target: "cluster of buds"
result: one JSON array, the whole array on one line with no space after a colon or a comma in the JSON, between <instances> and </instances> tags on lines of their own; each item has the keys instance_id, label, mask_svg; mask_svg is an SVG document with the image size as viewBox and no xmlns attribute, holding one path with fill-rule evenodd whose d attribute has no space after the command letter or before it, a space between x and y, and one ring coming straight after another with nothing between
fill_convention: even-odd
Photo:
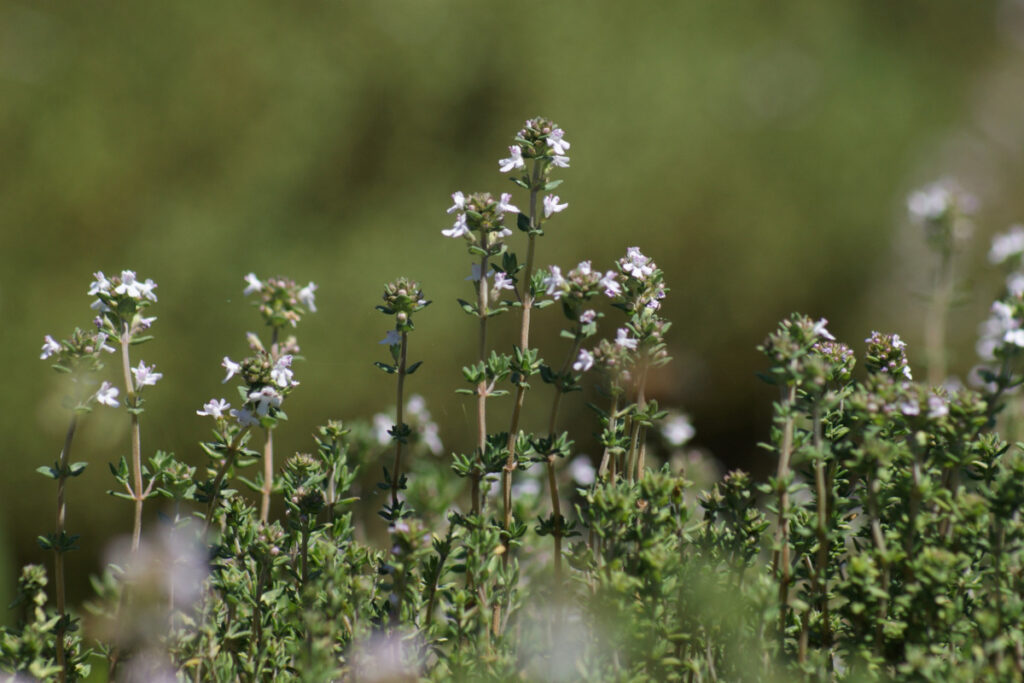
<instances>
[{"instance_id":1,"label":"cluster of buds","mask_svg":"<svg viewBox=\"0 0 1024 683\"><path fill-rule=\"evenodd\" d=\"M44 360L53 358L53 367L60 372L72 373L82 369L88 372L95 372L102 369L101 352L113 353L117 350L107 343L109 336L103 331L89 332L76 328L69 339L57 341L51 335L46 335L41 350L40 359Z\"/></svg>"},{"instance_id":2,"label":"cluster of buds","mask_svg":"<svg viewBox=\"0 0 1024 683\"><path fill-rule=\"evenodd\" d=\"M396 345L400 343L402 333L407 333L414 329L412 315L422 310L431 303L423 297L423 293L418 282L405 277L401 277L396 280L387 284L384 291L383 298L384 304L376 307L382 313L395 316L395 327L381 343Z\"/></svg>"},{"instance_id":3,"label":"cluster of buds","mask_svg":"<svg viewBox=\"0 0 1024 683\"><path fill-rule=\"evenodd\" d=\"M643 254L638 247L629 247L626 256L618 260L616 264L619 271L622 275L624 290L622 296L624 307L629 311L636 312L647 308L655 311L659 309L667 291L663 281L663 273L657 266L653 260Z\"/></svg>"},{"instance_id":4,"label":"cluster of buds","mask_svg":"<svg viewBox=\"0 0 1024 683\"><path fill-rule=\"evenodd\" d=\"M309 454L297 453L286 461L284 469L283 482L289 512L297 514L303 519L313 518L324 509L326 503L322 488L325 477L320 461Z\"/></svg>"},{"instance_id":5,"label":"cluster of buds","mask_svg":"<svg viewBox=\"0 0 1024 683\"><path fill-rule=\"evenodd\" d=\"M452 238L464 237L473 246L488 250L500 245L502 240L513 233L504 224L504 214L509 213L519 213L519 209L511 203L511 194L503 193L499 199L495 199L490 193L484 192L466 195L460 191L452 194L453 204L446 212L450 214L456 213L456 220L452 227L441 231L444 236Z\"/></svg>"},{"instance_id":6,"label":"cluster of buds","mask_svg":"<svg viewBox=\"0 0 1024 683\"><path fill-rule=\"evenodd\" d=\"M288 325L295 327L306 312L316 312L315 293L318 287L312 282L301 288L292 279L281 277L272 277L263 282L252 272L245 276L246 285L244 295L259 294L259 300L256 304L266 324L277 330Z\"/></svg>"},{"instance_id":7,"label":"cluster of buds","mask_svg":"<svg viewBox=\"0 0 1024 683\"><path fill-rule=\"evenodd\" d=\"M869 372L874 374L879 373L886 374L894 378L901 376L907 380L911 380L912 376L905 350L906 343L900 339L899 334L883 334L875 331L865 340L867 344L866 366Z\"/></svg>"},{"instance_id":8,"label":"cluster of buds","mask_svg":"<svg viewBox=\"0 0 1024 683\"><path fill-rule=\"evenodd\" d=\"M822 383L839 384L844 384L850 381L856 361L854 351L844 343L826 340L815 343L812 347L815 356L822 361L821 369Z\"/></svg>"},{"instance_id":9,"label":"cluster of buds","mask_svg":"<svg viewBox=\"0 0 1024 683\"><path fill-rule=\"evenodd\" d=\"M911 193L907 201L907 208L912 220L924 228L927 242L934 249L941 252L947 252L952 249L954 242L967 239L973 227L968 217L977 210L977 199L951 180L943 179Z\"/></svg>"},{"instance_id":10,"label":"cluster of buds","mask_svg":"<svg viewBox=\"0 0 1024 683\"><path fill-rule=\"evenodd\" d=\"M519 169L525 169L525 160L536 159L556 167L568 168L570 159L566 154L571 145L564 137L564 131L553 122L543 117L536 117L526 121L523 128L517 134L514 140L516 144L509 147L509 157L499 160L500 172L505 173Z\"/></svg>"}]
</instances>

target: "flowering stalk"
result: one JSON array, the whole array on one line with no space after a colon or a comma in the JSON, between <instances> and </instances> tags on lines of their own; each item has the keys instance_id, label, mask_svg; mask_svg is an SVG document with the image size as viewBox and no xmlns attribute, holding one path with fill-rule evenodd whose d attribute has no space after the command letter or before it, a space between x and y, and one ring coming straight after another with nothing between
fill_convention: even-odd
<instances>
[{"instance_id":1,"label":"flowering stalk","mask_svg":"<svg viewBox=\"0 0 1024 683\"><path fill-rule=\"evenodd\" d=\"M471 475L471 497L472 513L477 514L481 513L482 505L480 483L483 474L482 465L487 443L486 404L488 389L486 376L482 376L477 386L477 419L478 441L477 465ZM486 363L487 357L486 349L487 337L488 303L488 287L486 275L488 268L488 255L485 251L480 260L480 271L481 275L478 285L477 302L479 314L479 335L478 354L480 363Z\"/></svg>"},{"instance_id":2,"label":"flowering stalk","mask_svg":"<svg viewBox=\"0 0 1024 683\"><path fill-rule=\"evenodd\" d=\"M141 452L141 440L139 420L139 415L136 409L138 398L131 375L131 369L129 355L129 346L131 342L131 334L127 323L125 323L121 337L121 352L123 376L125 384L126 402L130 411L130 425L132 482L130 493L134 502L134 517L131 548L133 553L138 552L141 536L143 504L145 499L143 490Z\"/></svg>"},{"instance_id":3,"label":"flowering stalk","mask_svg":"<svg viewBox=\"0 0 1024 683\"><path fill-rule=\"evenodd\" d=\"M403 426L404 398L403 392L407 368L407 355L408 333L403 331L401 335L401 342L400 355L397 368L396 411L396 425ZM396 438L395 455L393 467L391 492L392 496L392 508L396 507L398 503L399 484L401 475L401 458L403 441Z\"/></svg>"}]
</instances>

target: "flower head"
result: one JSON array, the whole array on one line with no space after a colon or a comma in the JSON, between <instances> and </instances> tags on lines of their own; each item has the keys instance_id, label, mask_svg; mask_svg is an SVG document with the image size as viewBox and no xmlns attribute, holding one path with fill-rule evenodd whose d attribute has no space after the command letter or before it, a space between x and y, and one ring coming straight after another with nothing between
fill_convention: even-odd
<instances>
[{"instance_id":1,"label":"flower head","mask_svg":"<svg viewBox=\"0 0 1024 683\"><path fill-rule=\"evenodd\" d=\"M120 391L105 380L95 394L95 399L97 402L110 407L118 407L119 405L117 398Z\"/></svg>"},{"instance_id":2,"label":"flower head","mask_svg":"<svg viewBox=\"0 0 1024 683\"><path fill-rule=\"evenodd\" d=\"M388 331L384 339L377 343L384 344L392 346L401 344L401 335L395 330L393 329Z\"/></svg>"},{"instance_id":3,"label":"flower head","mask_svg":"<svg viewBox=\"0 0 1024 683\"><path fill-rule=\"evenodd\" d=\"M132 368L131 371L135 378L135 382L137 390L143 386L151 385L155 385L158 380L162 378L162 373L154 372L156 365L147 366L140 360L139 364L137 368Z\"/></svg>"},{"instance_id":4,"label":"flower head","mask_svg":"<svg viewBox=\"0 0 1024 683\"><path fill-rule=\"evenodd\" d=\"M263 284L253 272L249 272L244 278L247 285L243 291L243 294L247 296L254 293L258 292L263 289Z\"/></svg>"},{"instance_id":5,"label":"flower head","mask_svg":"<svg viewBox=\"0 0 1024 683\"><path fill-rule=\"evenodd\" d=\"M585 349L581 349L575 362L572 367L575 372L585 372L590 370L594 364L594 358L592 354Z\"/></svg>"},{"instance_id":6,"label":"flower head","mask_svg":"<svg viewBox=\"0 0 1024 683\"><path fill-rule=\"evenodd\" d=\"M621 348L631 350L636 350L638 341L637 339L629 337L629 330L625 328L619 328L617 331L617 335L614 343Z\"/></svg>"},{"instance_id":7,"label":"flower head","mask_svg":"<svg viewBox=\"0 0 1024 683\"><path fill-rule=\"evenodd\" d=\"M197 410L196 414L200 416L210 416L219 419L223 418L226 411L230 408L230 404L225 399L212 399L204 405L202 410Z\"/></svg>"},{"instance_id":8,"label":"flower head","mask_svg":"<svg viewBox=\"0 0 1024 683\"><path fill-rule=\"evenodd\" d=\"M235 417L239 424L244 427L249 426L257 426L261 423L258 418L254 416L250 410L246 408L239 409L230 409L230 416Z\"/></svg>"},{"instance_id":9,"label":"flower head","mask_svg":"<svg viewBox=\"0 0 1024 683\"><path fill-rule=\"evenodd\" d=\"M556 195L547 195L543 201L544 212L545 218L549 218L553 214L563 211L569 205L566 203L559 203L560 197Z\"/></svg>"},{"instance_id":10,"label":"flower head","mask_svg":"<svg viewBox=\"0 0 1024 683\"><path fill-rule=\"evenodd\" d=\"M256 405L256 414L261 417L267 416L271 408L275 409L280 407L283 398L273 386L265 386L260 389L249 393L248 399Z\"/></svg>"},{"instance_id":11,"label":"flower head","mask_svg":"<svg viewBox=\"0 0 1024 683\"><path fill-rule=\"evenodd\" d=\"M509 146L509 157L504 159L499 159L500 172L505 173L517 168L525 168L525 163L522 154L522 148L518 145Z\"/></svg>"},{"instance_id":12,"label":"flower head","mask_svg":"<svg viewBox=\"0 0 1024 683\"><path fill-rule=\"evenodd\" d=\"M549 274L543 279L543 285L546 289L546 293L557 300L564 294L564 289L567 283L561 273L560 267L552 264L549 268Z\"/></svg>"},{"instance_id":13,"label":"flower head","mask_svg":"<svg viewBox=\"0 0 1024 683\"><path fill-rule=\"evenodd\" d=\"M222 361L221 366L227 370L227 374L222 383L226 383L236 374L241 373L241 365L231 360L229 357L225 356Z\"/></svg>"},{"instance_id":14,"label":"flower head","mask_svg":"<svg viewBox=\"0 0 1024 683\"><path fill-rule=\"evenodd\" d=\"M293 372L290 368L294 357L290 354L285 354L278 359L271 370L270 375L273 382L282 388L286 388L298 385L298 382L293 380Z\"/></svg>"},{"instance_id":15,"label":"flower head","mask_svg":"<svg viewBox=\"0 0 1024 683\"><path fill-rule=\"evenodd\" d=\"M44 343L42 347L42 352L39 359L46 359L55 354L61 352L61 345L49 335L44 336Z\"/></svg>"}]
</instances>

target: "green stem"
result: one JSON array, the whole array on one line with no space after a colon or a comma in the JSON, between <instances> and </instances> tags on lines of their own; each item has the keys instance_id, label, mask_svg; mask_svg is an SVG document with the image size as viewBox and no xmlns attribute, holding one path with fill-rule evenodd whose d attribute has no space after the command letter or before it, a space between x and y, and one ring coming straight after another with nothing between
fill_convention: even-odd
<instances>
[{"instance_id":1,"label":"green stem","mask_svg":"<svg viewBox=\"0 0 1024 683\"><path fill-rule=\"evenodd\" d=\"M133 484L131 493L134 503L134 517L131 552L135 554L140 546L141 535L143 505L145 498L145 494L143 489L141 455L141 439L138 413L132 411L130 415L131 455ZM126 390L126 405L133 409L137 408L137 395L131 373L129 353L129 348L131 337L129 325L126 321L123 326L121 337L122 363L123 376Z\"/></svg>"},{"instance_id":2,"label":"green stem","mask_svg":"<svg viewBox=\"0 0 1024 683\"><path fill-rule=\"evenodd\" d=\"M404 412L404 399L403 394L407 363L407 332L403 331L401 335L401 342L400 355L397 372L397 388L396 429L401 430L403 426ZM400 486L400 475L402 448L402 438L396 438L395 456L391 478L391 501L392 511L397 505Z\"/></svg>"},{"instance_id":3,"label":"green stem","mask_svg":"<svg viewBox=\"0 0 1024 683\"><path fill-rule=\"evenodd\" d=\"M215 476L204 522L203 533L204 538L207 535L220 494L221 488L228 471L233 464L244 435L248 433L250 426L243 427L232 441L228 448L223 460Z\"/></svg>"},{"instance_id":4,"label":"green stem","mask_svg":"<svg viewBox=\"0 0 1024 683\"><path fill-rule=\"evenodd\" d=\"M67 677L67 665L65 659L65 648L64 638L66 626L66 606L63 541L65 536L66 510L65 490L68 473L70 452L78 416L72 415L60 456L58 467L56 533L54 545L54 576L56 599L56 606L59 618L56 635L56 663L60 667L59 680L63 683Z\"/></svg>"},{"instance_id":5,"label":"green stem","mask_svg":"<svg viewBox=\"0 0 1024 683\"><path fill-rule=\"evenodd\" d=\"M486 449L487 428L486 421L486 402L488 391L486 373L479 382L477 388L477 411L478 447L477 462L471 475L472 514L481 514L482 506L480 484L482 476L481 470ZM488 316L488 287L487 280L488 256L486 252L481 258L480 265L480 277L478 287L478 311L480 319L479 334L479 360L486 365L487 320ZM484 250L488 246L484 241Z\"/></svg>"},{"instance_id":6,"label":"green stem","mask_svg":"<svg viewBox=\"0 0 1024 683\"><path fill-rule=\"evenodd\" d=\"M789 598L788 600L791 566L789 540L789 494L787 481L789 474L794 435L794 419L792 412L796 397L796 384L791 384L782 404L785 415L777 474L777 493L779 500L779 521L776 531L776 543L779 548L775 557L774 573L779 577L778 599L779 603L779 639L784 643Z\"/></svg>"},{"instance_id":7,"label":"green stem","mask_svg":"<svg viewBox=\"0 0 1024 683\"><path fill-rule=\"evenodd\" d=\"M263 457L263 484L261 489L260 521L265 524L269 521L269 512L273 489L274 469L274 457L273 434L272 428L267 428ZM272 326L270 352L272 364L278 361L278 343L279 328Z\"/></svg>"}]
</instances>

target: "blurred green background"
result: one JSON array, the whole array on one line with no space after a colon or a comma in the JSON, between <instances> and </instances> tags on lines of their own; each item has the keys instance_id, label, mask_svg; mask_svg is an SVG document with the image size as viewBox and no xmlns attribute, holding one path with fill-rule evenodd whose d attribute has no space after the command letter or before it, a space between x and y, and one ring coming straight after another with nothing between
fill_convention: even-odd
<instances>
[{"instance_id":1,"label":"blurred green background","mask_svg":"<svg viewBox=\"0 0 1024 683\"><path fill-rule=\"evenodd\" d=\"M832 330L857 348L873 327L898 331L911 341L911 359L920 368L922 301L913 294L926 280L928 258L905 218L904 196L915 186L943 175L956 175L983 200L975 245L965 260L966 303L953 319L958 373L970 368L974 330L998 281L980 268L988 235L1024 213L1020 189L1024 171L1024 11L1020 2L870 1L852 3L654 2L483 3L479 1L72 3L0 1L0 311L7 359L0 415L5 472L0 481L1 595L10 589L16 564L46 560L33 538L52 529L54 486L33 471L57 457L66 424L60 379L38 356L44 333L62 337L91 320L87 290L93 271L132 269L159 282L155 339L135 352L165 375L148 393L143 425L143 452L163 448L197 464L209 424L194 411L211 397L227 395L219 359L245 355L244 333L260 323L241 293L247 271L317 282L319 311L296 330L307 360L295 367L302 385L288 401L289 420L276 434L278 457L311 447L311 430L329 418L365 417L391 406L393 383L371 366L389 321L373 310L385 281L402 274L418 278L435 304L420 316L411 355L426 361L409 388L426 396L449 449L467 445L472 421L464 401L452 394L475 343L471 322L454 302L467 293L468 258L461 244L442 238L450 192L513 189L496 167L525 117L541 114L557 120L572 143L572 166L559 193L569 205L540 244L538 261L568 266L586 258L605 268L629 246L639 246L667 272L673 363L654 383L654 396L693 415L699 444L727 464L762 471L771 464L754 446L767 432L772 394L753 374L764 366L754 346L793 309L829 318ZM74 458L92 466L70 489L70 528L83 534L84 552L71 559L80 596L107 537L130 529L129 505L104 494L112 481L105 465L128 451L127 420L122 411L97 410L80 429ZM586 409L574 398L563 414L584 436L594 428ZM552 328L541 330L550 357L561 354ZM551 308L540 325L558 322Z\"/></svg>"}]
</instances>

